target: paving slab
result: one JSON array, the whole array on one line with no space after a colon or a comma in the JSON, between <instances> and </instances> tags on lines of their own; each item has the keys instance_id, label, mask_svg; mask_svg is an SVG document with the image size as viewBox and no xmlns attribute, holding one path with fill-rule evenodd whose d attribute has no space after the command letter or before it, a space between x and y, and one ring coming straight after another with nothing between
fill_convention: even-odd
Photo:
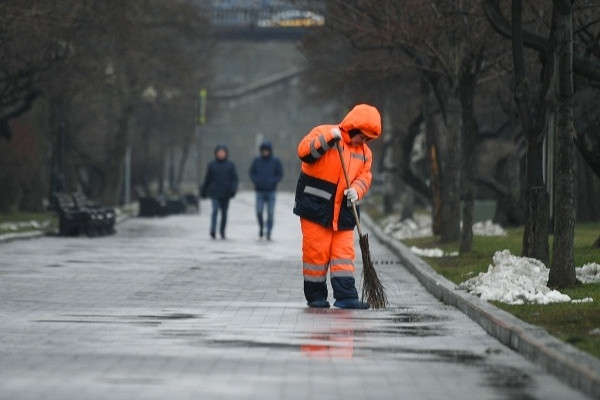
<instances>
[{"instance_id":1,"label":"paving slab","mask_svg":"<svg viewBox=\"0 0 600 400\"><path fill-rule=\"evenodd\" d=\"M153 218L132 218L119 225L117 235L97 238L46 237L0 244L0 399L304 399L311 398L346 399L582 399L587 398L493 338L462 312L435 299L403 265L397 256L372 237L370 241L371 255L389 295L390 307L385 310L308 309L303 299L299 220L291 213L293 194L279 192L273 241L258 239L252 192L241 192L232 200L227 240L213 240L208 236L209 204L203 200L200 214ZM360 275L360 255L356 241L358 273Z\"/></svg>"}]
</instances>

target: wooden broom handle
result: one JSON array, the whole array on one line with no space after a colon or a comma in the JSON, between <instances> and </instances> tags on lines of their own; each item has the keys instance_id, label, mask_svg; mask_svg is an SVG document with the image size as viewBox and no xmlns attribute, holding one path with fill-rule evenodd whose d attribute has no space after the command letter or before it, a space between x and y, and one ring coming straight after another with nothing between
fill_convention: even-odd
<instances>
[{"instance_id":1,"label":"wooden broom handle","mask_svg":"<svg viewBox=\"0 0 600 400\"><path fill-rule=\"evenodd\" d=\"M340 159L347 187L350 188L350 182L346 165L343 156L343 151L339 141L337 140L336 145ZM359 235L360 238L362 235L358 214L355 203L351 202L352 209L356 224Z\"/></svg>"}]
</instances>

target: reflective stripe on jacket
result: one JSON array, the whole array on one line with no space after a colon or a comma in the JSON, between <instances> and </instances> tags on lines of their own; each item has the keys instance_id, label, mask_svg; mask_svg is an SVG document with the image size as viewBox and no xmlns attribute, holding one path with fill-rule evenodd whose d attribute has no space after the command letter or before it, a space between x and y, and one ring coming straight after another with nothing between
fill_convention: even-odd
<instances>
[{"instance_id":1,"label":"reflective stripe on jacket","mask_svg":"<svg viewBox=\"0 0 600 400\"><path fill-rule=\"evenodd\" d=\"M298 156L302 160L301 171L296 190L294 213L302 217L334 230L353 230L355 225L352 209L348 205L343 193L346 188L346 183L338 152L335 145L334 130L340 129L337 125L322 125L316 127L302 139L298 147ZM371 172L372 154L366 143L351 147L349 134L345 129L341 129L343 155L352 187L356 189L360 199L366 194L370 186L372 177Z\"/></svg>"}]
</instances>

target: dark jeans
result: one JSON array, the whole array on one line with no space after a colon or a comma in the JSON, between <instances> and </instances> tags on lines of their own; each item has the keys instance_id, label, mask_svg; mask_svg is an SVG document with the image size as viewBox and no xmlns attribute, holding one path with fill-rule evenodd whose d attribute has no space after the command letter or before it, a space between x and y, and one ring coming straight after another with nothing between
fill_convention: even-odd
<instances>
[{"instance_id":1,"label":"dark jeans","mask_svg":"<svg viewBox=\"0 0 600 400\"><path fill-rule=\"evenodd\" d=\"M216 233L218 211L221 210L220 230L219 230L221 237L225 238L225 230L227 219L227 213L229 202L229 198L219 198L211 197L212 206L211 223L210 234L214 237Z\"/></svg>"},{"instance_id":2,"label":"dark jeans","mask_svg":"<svg viewBox=\"0 0 600 400\"><path fill-rule=\"evenodd\" d=\"M260 235L262 236L264 224L263 213L264 207L266 203L267 209L266 234L269 239L273 225L274 221L274 212L276 196L276 191L256 191L256 212L260 230Z\"/></svg>"}]
</instances>

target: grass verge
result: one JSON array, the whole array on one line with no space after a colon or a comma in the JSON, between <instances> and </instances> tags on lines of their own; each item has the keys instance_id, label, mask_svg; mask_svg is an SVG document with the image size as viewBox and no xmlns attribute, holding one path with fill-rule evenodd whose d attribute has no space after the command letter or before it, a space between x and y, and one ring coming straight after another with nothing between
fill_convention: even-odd
<instances>
[{"instance_id":1,"label":"grass verge","mask_svg":"<svg viewBox=\"0 0 600 400\"><path fill-rule=\"evenodd\" d=\"M37 231L50 232L56 229L58 225L58 218L52 213L13 213L9 214L0 214L0 235L16 233L23 233L33 231Z\"/></svg>"},{"instance_id":2,"label":"grass verge","mask_svg":"<svg viewBox=\"0 0 600 400\"><path fill-rule=\"evenodd\" d=\"M527 304L523 305L510 305L493 301L494 305L531 324L542 327L554 336L600 359L600 284L585 284L574 288L560 290L574 299L593 298L592 303L564 303L544 305ZM441 275L458 284L482 272L486 272L496 251L507 249L516 255L521 254L523 229L509 229L506 236L487 237L475 236L473 242L473 249L470 253L457 256L436 258L421 257ZM576 226L574 243L575 265L579 267L590 262L600 262L600 249L592 246L600 231L600 224L584 224ZM403 240L404 245L422 248L442 248L446 253L458 251L458 243L441 244L436 236Z\"/></svg>"}]
</instances>

